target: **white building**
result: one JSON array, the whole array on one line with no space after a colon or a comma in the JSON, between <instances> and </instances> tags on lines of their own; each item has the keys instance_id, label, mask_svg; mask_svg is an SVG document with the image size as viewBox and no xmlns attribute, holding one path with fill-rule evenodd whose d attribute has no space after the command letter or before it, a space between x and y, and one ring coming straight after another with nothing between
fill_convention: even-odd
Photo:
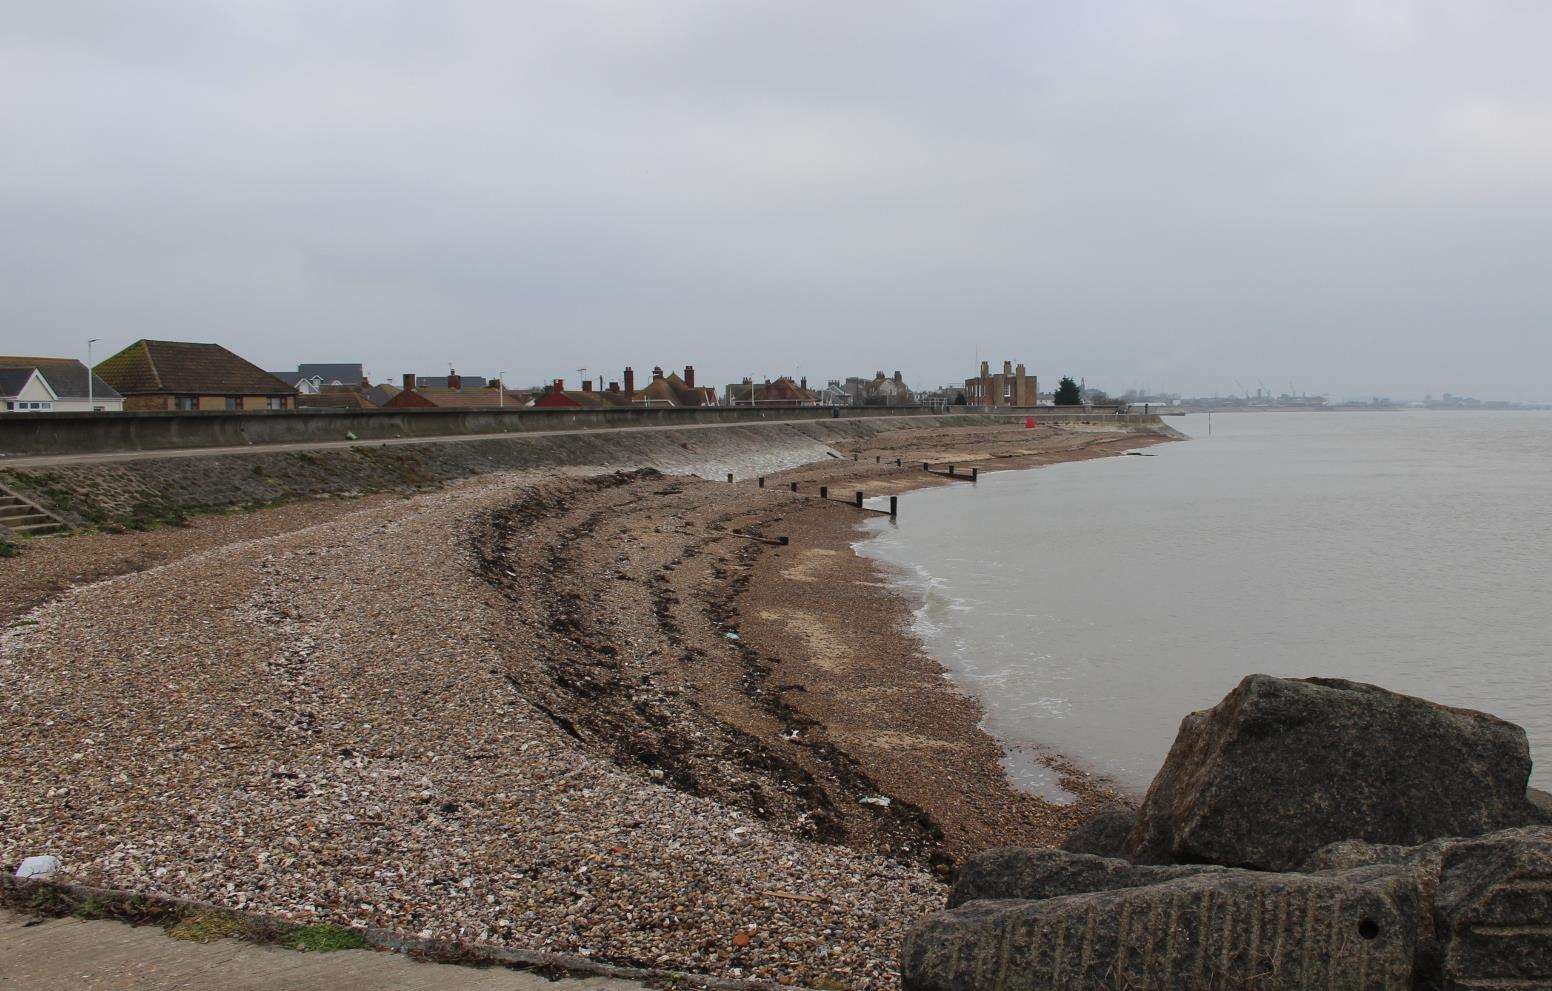
<instances>
[{"instance_id":1,"label":"white building","mask_svg":"<svg viewBox=\"0 0 1552 991\"><path fill-rule=\"evenodd\" d=\"M0 412L120 412L123 408L123 397L99 377L91 375L90 398L88 394L88 370L82 361L64 358L0 356Z\"/></svg>"}]
</instances>

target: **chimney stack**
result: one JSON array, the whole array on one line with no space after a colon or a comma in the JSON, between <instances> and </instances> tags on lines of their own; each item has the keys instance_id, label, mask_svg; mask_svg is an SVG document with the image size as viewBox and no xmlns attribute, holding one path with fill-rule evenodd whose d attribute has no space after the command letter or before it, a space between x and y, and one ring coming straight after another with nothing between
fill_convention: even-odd
<instances>
[{"instance_id":1,"label":"chimney stack","mask_svg":"<svg viewBox=\"0 0 1552 991\"><path fill-rule=\"evenodd\" d=\"M628 365L624 370L623 374L624 384L624 392L628 401L634 398L634 376L633 369Z\"/></svg>"},{"instance_id":2,"label":"chimney stack","mask_svg":"<svg viewBox=\"0 0 1552 991\"><path fill-rule=\"evenodd\" d=\"M620 387L618 381L610 381L608 387L609 394L618 394L620 391Z\"/></svg>"},{"instance_id":3,"label":"chimney stack","mask_svg":"<svg viewBox=\"0 0 1552 991\"><path fill-rule=\"evenodd\" d=\"M404 391L414 391L416 384L416 377L414 373L403 373L402 386Z\"/></svg>"},{"instance_id":4,"label":"chimney stack","mask_svg":"<svg viewBox=\"0 0 1552 991\"><path fill-rule=\"evenodd\" d=\"M800 388L806 391L807 387L807 380L805 375L800 381Z\"/></svg>"},{"instance_id":5,"label":"chimney stack","mask_svg":"<svg viewBox=\"0 0 1552 991\"><path fill-rule=\"evenodd\" d=\"M652 374L654 381L663 377L663 369L659 366L654 366Z\"/></svg>"},{"instance_id":6,"label":"chimney stack","mask_svg":"<svg viewBox=\"0 0 1552 991\"><path fill-rule=\"evenodd\" d=\"M980 365L980 376L983 380L989 378L989 363L986 361L982 361Z\"/></svg>"},{"instance_id":7,"label":"chimney stack","mask_svg":"<svg viewBox=\"0 0 1552 991\"><path fill-rule=\"evenodd\" d=\"M1012 365L1011 361L1005 361L1002 374L1006 377L1012 377Z\"/></svg>"},{"instance_id":8,"label":"chimney stack","mask_svg":"<svg viewBox=\"0 0 1552 991\"><path fill-rule=\"evenodd\" d=\"M488 383L488 387L501 392L502 386L502 381L498 378L493 378Z\"/></svg>"},{"instance_id":9,"label":"chimney stack","mask_svg":"<svg viewBox=\"0 0 1552 991\"><path fill-rule=\"evenodd\" d=\"M893 375L893 381L897 383L903 383L903 376L901 371L896 370Z\"/></svg>"},{"instance_id":10,"label":"chimney stack","mask_svg":"<svg viewBox=\"0 0 1552 991\"><path fill-rule=\"evenodd\" d=\"M563 379L558 378L553 381L552 391L556 393L560 393L564 391Z\"/></svg>"},{"instance_id":11,"label":"chimney stack","mask_svg":"<svg viewBox=\"0 0 1552 991\"><path fill-rule=\"evenodd\" d=\"M371 387L370 377L365 374L364 373L361 382L361 387L364 389L370 389Z\"/></svg>"},{"instance_id":12,"label":"chimney stack","mask_svg":"<svg viewBox=\"0 0 1552 991\"><path fill-rule=\"evenodd\" d=\"M686 365L684 369L684 381L686 386L692 388L695 386L695 371L692 365Z\"/></svg>"},{"instance_id":13,"label":"chimney stack","mask_svg":"<svg viewBox=\"0 0 1552 991\"><path fill-rule=\"evenodd\" d=\"M452 390L461 390L461 377L457 374L455 370L450 369L447 381L447 387Z\"/></svg>"},{"instance_id":14,"label":"chimney stack","mask_svg":"<svg viewBox=\"0 0 1552 991\"><path fill-rule=\"evenodd\" d=\"M593 384L590 378L582 382L582 391L588 393L593 392Z\"/></svg>"}]
</instances>

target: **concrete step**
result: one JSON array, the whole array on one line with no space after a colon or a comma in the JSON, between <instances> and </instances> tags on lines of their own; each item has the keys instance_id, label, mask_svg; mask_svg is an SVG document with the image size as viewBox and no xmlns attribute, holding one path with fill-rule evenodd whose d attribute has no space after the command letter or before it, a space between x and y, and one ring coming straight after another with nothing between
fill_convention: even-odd
<instances>
[{"instance_id":1,"label":"concrete step","mask_svg":"<svg viewBox=\"0 0 1552 991\"><path fill-rule=\"evenodd\" d=\"M7 512L0 509L0 525L14 525L18 523L50 521L52 518L43 513L34 511L20 512Z\"/></svg>"},{"instance_id":2,"label":"concrete step","mask_svg":"<svg viewBox=\"0 0 1552 991\"><path fill-rule=\"evenodd\" d=\"M31 536L38 536L65 530L64 525L54 521L43 522L23 525L8 525L7 528L13 532Z\"/></svg>"}]
</instances>

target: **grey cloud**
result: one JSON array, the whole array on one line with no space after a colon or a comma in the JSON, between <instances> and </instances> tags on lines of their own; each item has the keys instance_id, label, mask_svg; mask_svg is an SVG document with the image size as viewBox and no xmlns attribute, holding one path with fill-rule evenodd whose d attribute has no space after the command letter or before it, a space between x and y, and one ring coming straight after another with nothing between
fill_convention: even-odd
<instances>
[{"instance_id":1,"label":"grey cloud","mask_svg":"<svg viewBox=\"0 0 1552 991\"><path fill-rule=\"evenodd\" d=\"M461 3L12 2L0 22L0 344L6 350L75 353L88 335L116 344L151 335L220 340L264 365L361 359L379 376L445 366L533 381L588 368L693 362L712 381L800 368L814 378L898 368L922 384L961 379L976 355L1017 357L1048 378L1068 371L1113 386L1228 391L1236 378L1321 391L1545 397L1552 291L1538 270L1552 231L1552 73L1541 54L1552 8L1513 2L1110 3L690 2Z\"/></svg>"}]
</instances>

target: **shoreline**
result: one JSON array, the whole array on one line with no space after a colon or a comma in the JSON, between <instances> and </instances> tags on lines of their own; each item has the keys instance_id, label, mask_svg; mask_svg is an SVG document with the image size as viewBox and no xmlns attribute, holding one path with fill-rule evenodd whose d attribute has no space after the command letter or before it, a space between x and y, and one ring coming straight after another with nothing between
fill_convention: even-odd
<instances>
[{"instance_id":1,"label":"shoreline","mask_svg":"<svg viewBox=\"0 0 1552 991\"><path fill-rule=\"evenodd\" d=\"M108 579L77 586L38 607L0 636L0 686L11 701L9 734L0 744L0 787L12 800L0 827L0 863L49 852L63 860L65 881L208 902L305 923L324 921L583 957L607 963L830 987L893 988L899 938L923 914L942 906L950 864L973 848L1058 835L1068 824L1007 787L998 744L979 729L979 707L951 685L898 621L910 606L849 550L859 515L852 505L794 497L779 483L857 485L878 496L951 481L920 473L920 460L981 454L1008 468L1116 453L1163 439L1133 433L994 426L895 431L858 441L857 462L833 458L782 473L765 489L648 471L490 475L419 495L250 517L224 544L202 530L167 533L190 547ZM159 541L155 533L33 547L11 569L44 552L70 557ZM864 452L908 458L915 470L863 463ZM782 548L739 534L749 529L793 540Z\"/></svg>"},{"instance_id":2,"label":"shoreline","mask_svg":"<svg viewBox=\"0 0 1552 991\"><path fill-rule=\"evenodd\" d=\"M953 861L978 850L1001 845L1058 846L1068 832L1105 804L1136 799L1113 782L1083 769L1075 758L1043 745L1027 756L1051 770L1073 801L1058 805L1016 785L1008 775L1009 746L985 729L983 705L926 646L911 625L918 604L881 562L857 553L856 545L868 539L861 517L816 504L781 517L779 522L805 535L801 546L773 550L748 590L749 636L767 652L789 654L792 639L802 641L814 659L788 658L780 668L783 677L804 690L801 704L891 789L927 813L942 830L944 850ZM1080 446L1016 455L990 448L981 459L948 448L904 461L955 460L984 472L1029 470L1051 464L1113 456L1177 438L1110 434ZM872 497L968 482L865 464L849 473ZM909 705L894 711L880 700L909 699ZM901 526L910 526L909 501L902 500ZM807 469L830 477L823 464Z\"/></svg>"}]
</instances>

